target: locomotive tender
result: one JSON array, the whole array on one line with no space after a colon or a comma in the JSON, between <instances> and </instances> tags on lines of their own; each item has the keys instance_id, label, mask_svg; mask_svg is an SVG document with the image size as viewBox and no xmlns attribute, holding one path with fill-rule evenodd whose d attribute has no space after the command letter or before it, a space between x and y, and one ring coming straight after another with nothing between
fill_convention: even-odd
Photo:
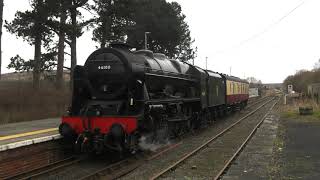
<instances>
[{"instance_id":1,"label":"locomotive tender","mask_svg":"<svg viewBox=\"0 0 320 180\"><path fill-rule=\"evenodd\" d=\"M176 60L169 59L164 55L146 50L130 51L130 46L119 44L111 44L109 48L98 49L89 56L84 66L76 66L73 78L73 93L71 109L68 116L63 116L59 131L62 136L76 145L82 151L102 152L106 150L112 150L121 151L125 150L136 151L141 137L147 134L156 139L159 131L165 132L170 137L177 136L182 132L189 131L212 122L218 116L222 116L228 111L246 106L249 97L248 92L249 84L239 78L207 70Z\"/></svg>"}]
</instances>

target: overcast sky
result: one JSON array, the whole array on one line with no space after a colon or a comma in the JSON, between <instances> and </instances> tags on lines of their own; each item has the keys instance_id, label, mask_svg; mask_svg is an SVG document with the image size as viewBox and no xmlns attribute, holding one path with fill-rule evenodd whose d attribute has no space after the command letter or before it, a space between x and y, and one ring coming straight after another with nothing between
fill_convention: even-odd
<instances>
[{"instance_id":1,"label":"overcast sky","mask_svg":"<svg viewBox=\"0 0 320 180\"><path fill-rule=\"evenodd\" d=\"M198 47L198 56L195 61L196 65L205 68L205 57L208 57L208 69L229 74L231 69L231 74L242 78L246 77L253 76L261 80L265 83L271 83L282 82L288 75L293 74L298 70L303 69L311 69L320 57L320 0L314 0L234 0L200 0L196 1L186 0L177 0L181 5L192 34L195 41L194 45ZM3 29L2 43L3 59L3 72L12 72L6 68L10 58L18 54L24 58L29 59L33 58L34 49L26 43L7 32ZM86 32L78 41L78 64L83 64L91 52L95 50L96 45L91 39L92 35L91 32ZM25 10L29 5L29 0L4 0L4 20L13 20L16 10ZM69 66L70 62L68 59L65 64Z\"/></svg>"}]
</instances>

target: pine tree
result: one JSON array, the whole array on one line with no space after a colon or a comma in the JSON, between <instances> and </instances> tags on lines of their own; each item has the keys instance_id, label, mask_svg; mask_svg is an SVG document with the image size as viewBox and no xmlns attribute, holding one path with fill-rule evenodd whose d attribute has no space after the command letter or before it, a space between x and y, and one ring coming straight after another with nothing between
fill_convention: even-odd
<instances>
[{"instance_id":1,"label":"pine tree","mask_svg":"<svg viewBox=\"0 0 320 180\"><path fill-rule=\"evenodd\" d=\"M38 0L30 0L31 9L23 12L20 11L16 12L14 20L10 22L5 21L5 27L10 33L14 34L18 37L21 37L30 44L34 46L34 54L33 83L33 87L37 90L40 86L40 70L41 54L42 56L41 49L42 45L48 47L50 42L53 35L49 29L45 25L51 15L48 10L51 6L50 1Z\"/></svg>"},{"instance_id":2,"label":"pine tree","mask_svg":"<svg viewBox=\"0 0 320 180\"><path fill-rule=\"evenodd\" d=\"M134 26L128 28L128 43L139 49L144 48L144 39L143 37L145 32L151 32L148 39L149 49L156 52L160 52L165 54L171 58L176 58L185 61L194 59L196 55L196 50L192 46L194 41L191 37L189 27L185 21L185 16L182 12L181 8L179 4L175 2L169 3L164 0L143 0L135 3L133 16Z\"/></svg>"},{"instance_id":3,"label":"pine tree","mask_svg":"<svg viewBox=\"0 0 320 180\"><path fill-rule=\"evenodd\" d=\"M81 36L83 34L82 29L92 22L93 20L91 19L87 21L78 22L79 16L81 15L79 11L78 12L78 8L85 6L89 6L87 4L88 0L69 0L69 3L67 8L70 14L71 22L71 28L67 31L67 35L70 40L71 56L71 83L72 81L73 75L73 71L75 67L77 64L77 38Z\"/></svg>"},{"instance_id":4,"label":"pine tree","mask_svg":"<svg viewBox=\"0 0 320 180\"><path fill-rule=\"evenodd\" d=\"M185 16L182 12L180 5L175 2L169 3L164 0L94 0L95 4L92 9L98 16L95 21L96 25L93 34L93 40L99 43L101 47L105 47L107 43L114 41L126 42L139 50L144 48L144 36L145 32L151 32L148 39L149 49L156 52L160 52L165 54L171 58L176 58L183 61L192 60L196 57L197 50L192 47L194 41L191 37L189 27L185 21Z\"/></svg>"},{"instance_id":5,"label":"pine tree","mask_svg":"<svg viewBox=\"0 0 320 180\"><path fill-rule=\"evenodd\" d=\"M93 31L93 40L99 43L101 48L106 47L108 43L115 41L120 41L124 42L126 38L127 34L127 29L134 23L132 20L133 16L133 12L136 1L134 0L94 0L94 5L90 8L99 16L95 20L95 28Z\"/></svg>"},{"instance_id":6,"label":"pine tree","mask_svg":"<svg viewBox=\"0 0 320 180\"><path fill-rule=\"evenodd\" d=\"M56 79L57 81L57 88L61 88L63 83L63 74L65 47L65 43L69 44L71 51L71 78L72 78L73 70L77 63L76 48L77 43L76 42L77 38L83 34L82 29L93 21L91 20L78 22L78 20L81 15L77 8L87 5L88 0L60 0L55 4L53 8L51 8L53 15L47 23L46 25L49 29L57 34L59 38L58 47L58 62Z\"/></svg>"}]
</instances>

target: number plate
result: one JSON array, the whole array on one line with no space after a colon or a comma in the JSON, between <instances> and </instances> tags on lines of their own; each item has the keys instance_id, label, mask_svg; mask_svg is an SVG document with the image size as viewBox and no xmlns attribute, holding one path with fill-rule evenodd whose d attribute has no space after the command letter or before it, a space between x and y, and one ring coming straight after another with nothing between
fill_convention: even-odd
<instances>
[{"instance_id":1,"label":"number plate","mask_svg":"<svg viewBox=\"0 0 320 180\"><path fill-rule=\"evenodd\" d=\"M110 70L111 68L111 66L109 65L102 65L97 67L99 68L97 69L102 70Z\"/></svg>"}]
</instances>

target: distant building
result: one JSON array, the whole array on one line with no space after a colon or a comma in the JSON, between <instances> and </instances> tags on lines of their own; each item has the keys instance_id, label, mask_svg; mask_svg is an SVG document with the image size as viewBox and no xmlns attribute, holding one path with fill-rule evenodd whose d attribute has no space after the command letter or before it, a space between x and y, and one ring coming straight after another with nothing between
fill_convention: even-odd
<instances>
[{"instance_id":1,"label":"distant building","mask_svg":"<svg viewBox=\"0 0 320 180\"><path fill-rule=\"evenodd\" d=\"M314 84L309 84L308 87L308 96L314 98L316 98L318 100L320 93L320 83L312 83Z\"/></svg>"},{"instance_id":2,"label":"distant building","mask_svg":"<svg viewBox=\"0 0 320 180\"><path fill-rule=\"evenodd\" d=\"M259 88L249 88L249 98L256 97L258 97L260 95L259 92Z\"/></svg>"}]
</instances>

